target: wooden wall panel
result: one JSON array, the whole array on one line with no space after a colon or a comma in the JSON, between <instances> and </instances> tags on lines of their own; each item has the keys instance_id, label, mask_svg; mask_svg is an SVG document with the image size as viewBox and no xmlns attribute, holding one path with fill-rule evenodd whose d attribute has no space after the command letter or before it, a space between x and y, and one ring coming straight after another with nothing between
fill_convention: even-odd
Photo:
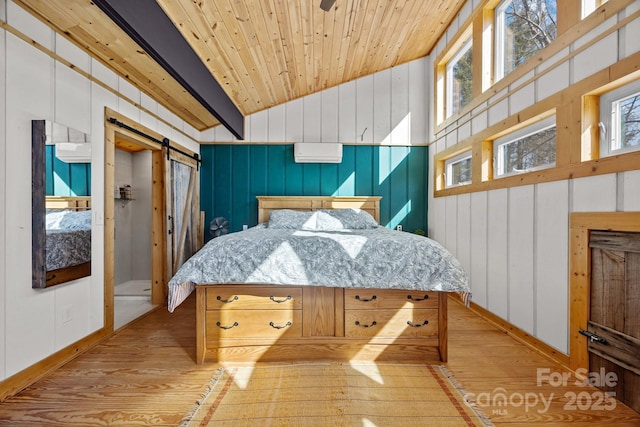
<instances>
[{"instance_id":1,"label":"wooden wall panel","mask_svg":"<svg viewBox=\"0 0 640 427\"><path fill-rule=\"evenodd\" d=\"M320 142L334 142L338 141L339 133L339 118L341 114L339 100L339 87L333 87L320 92L322 105L320 120Z\"/></svg>"},{"instance_id":2,"label":"wooden wall panel","mask_svg":"<svg viewBox=\"0 0 640 427\"><path fill-rule=\"evenodd\" d=\"M389 192L389 215L390 221L387 226L394 228L403 222L414 208L412 205L413 200L408 196L410 177L409 160L412 148L400 146L401 147L380 147L380 150L388 150L391 164L391 170L388 177L389 186L387 191ZM421 199L426 197L423 192ZM413 169L413 173L418 172ZM422 190L426 192L426 187ZM422 159L424 164L425 159Z\"/></svg>"},{"instance_id":3,"label":"wooden wall panel","mask_svg":"<svg viewBox=\"0 0 640 427\"><path fill-rule=\"evenodd\" d=\"M611 65L618 61L618 50L610 47L618 45L618 33L612 33L597 42L582 52L576 55L573 61L573 82L577 82L593 74L603 68ZM597 57L597 61L592 60Z\"/></svg>"},{"instance_id":4,"label":"wooden wall panel","mask_svg":"<svg viewBox=\"0 0 640 427\"><path fill-rule=\"evenodd\" d=\"M572 180L572 212L602 212L615 211L617 202L617 178L616 174L610 174L576 179Z\"/></svg>"},{"instance_id":5,"label":"wooden wall panel","mask_svg":"<svg viewBox=\"0 0 640 427\"><path fill-rule=\"evenodd\" d=\"M455 199L459 206L461 194L471 191L471 278L474 301L494 314L512 322L523 321L530 326L529 316L533 313L533 332L536 337L559 351L568 352L568 302L569 216L571 212L593 212L640 211L640 171L602 174L610 169L601 169L605 162L595 162L581 172L581 176L588 175L592 167L603 175L575 179L569 171L548 184L518 176L509 182L494 180L493 185L514 186L501 192L484 183L450 192L446 191L434 198L431 189L429 196L429 226L435 239L447 245L450 221L445 207ZM590 30L570 29L560 36L563 40L546 55L542 54L533 62L498 82L472 102L472 110L438 125L430 123L431 156L441 151L447 146L469 146L471 142L481 144L483 138L505 130L514 125L535 108L547 110L564 107L588 91L637 71L633 55L640 51L638 3L629 1L619 5L620 11L610 6L577 24ZM579 107L564 115L571 122L563 124L570 130L571 141L559 140L562 145L576 144L568 153L574 154L580 132ZM439 42L428 60L427 74L435 72L437 58L445 53L452 38L457 35L454 26ZM430 90L436 87L437 83L431 75L426 82ZM620 163L625 170L629 169L627 162L636 160L621 158ZM433 94L427 94L429 108L435 105ZM528 190L513 190L520 185L528 185ZM526 275L533 268L533 283ZM463 228L458 224L458 242ZM527 319L516 320L522 312ZM497 124L487 131L489 122ZM509 106L505 109L504 100L508 98ZM520 245L520 238L529 244Z\"/></svg>"},{"instance_id":6,"label":"wooden wall panel","mask_svg":"<svg viewBox=\"0 0 640 427\"><path fill-rule=\"evenodd\" d=\"M375 143L390 144L391 122L391 69L387 69L379 72L373 75L373 95L374 99L373 108L373 140Z\"/></svg>"},{"instance_id":7,"label":"wooden wall panel","mask_svg":"<svg viewBox=\"0 0 640 427\"><path fill-rule=\"evenodd\" d=\"M428 91L429 85L427 84L429 72L427 68L427 61L425 57L424 59L413 61L408 64L409 68L409 108L408 113L410 116L411 132L409 137L412 144L425 143L428 141L427 130L430 114L428 99Z\"/></svg>"},{"instance_id":8,"label":"wooden wall panel","mask_svg":"<svg viewBox=\"0 0 640 427\"><path fill-rule=\"evenodd\" d=\"M427 85L428 72L426 58L421 58L390 69L384 70L250 115L245 118L246 125L245 142L253 143L342 142L348 144L425 145L428 140L426 132L428 126ZM201 140L205 143L227 143L235 141L229 132L225 132L220 125L212 132L201 132ZM264 134L264 116L268 117L268 133ZM284 126L285 131L278 130L278 126ZM272 121L272 112L278 118ZM284 125L281 119L284 115Z\"/></svg>"},{"instance_id":9,"label":"wooden wall panel","mask_svg":"<svg viewBox=\"0 0 640 427\"><path fill-rule=\"evenodd\" d=\"M5 82L6 110L6 122L8 126L4 131L6 161L3 168L4 174L12 181L5 188L5 200L10 200L12 209L6 209L6 243L8 247L3 285L6 300L3 312L5 319L5 375L10 376L42 359L53 352L55 341L55 292L36 292L31 289L31 216L27 213L31 211L31 142L30 121L35 118L53 118L53 60L43 53L29 49L28 45L11 34L6 34L6 78ZM16 23L24 15L15 13L14 7L9 2L9 19L20 26L33 24L39 29L39 22L32 23L30 19Z\"/></svg>"},{"instance_id":10,"label":"wooden wall panel","mask_svg":"<svg viewBox=\"0 0 640 427\"><path fill-rule=\"evenodd\" d=\"M46 145L46 194L60 196L87 196L91 194L91 163L66 163L61 161L55 157L55 145Z\"/></svg>"},{"instance_id":11,"label":"wooden wall panel","mask_svg":"<svg viewBox=\"0 0 640 427\"><path fill-rule=\"evenodd\" d=\"M623 175L623 184L622 193L623 197L622 204L622 210L627 211L640 211L640 170L636 171L625 172Z\"/></svg>"},{"instance_id":12,"label":"wooden wall panel","mask_svg":"<svg viewBox=\"0 0 640 427\"><path fill-rule=\"evenodd\" d=\"M457 227L456 256L461 263L466 272L470 272L471 268L471 235L471 218L472 214L471 207L471 194L466 194L457 197Z\"/></svg>"},{"instance_id":13,"label":"wooden wall panel","mask_svg":"<svg viewBox=\"0 0 640 427\"><path fill-rule=\"evenodd\" d=\"M473 294L473 301L477 304L486 309L488 307L487 272L488 242L487 193L471 193L471 228L470 233L471 249L470 258L471 264L470 269L466 271L469 275Z\"/></svg>"},{"instance_id":14,"label":"wooden wall panel","mask_svg":"<svg viewBox=\"0 0 640 427\"><path fill-rule=\"evenodd\" d=\"M455 256L457 255L457 231L458 197L453 197L451 198L446 198L445 203L445 213L446 219L444 232L445 232L444 240L443 242L445 247Z\"/></svg>"},{"instance_id":15,"label":"wooden wall panel","mask_svg":"<svg viewBox=\"0 0 640 427\"><path fill-rule=\"evenodd\" d=\"M5 355L6 351L5 346L6 335L5 330L5 311L6 301L5 292L0 292L0 379L5 379ZM5 267L6 255L6 226L0 227L0 276L1 280L6 280L6 271ZM6 173L0 173L0 223L7 224L6 219ZM5 47L6 39L6 31L0 31L0 81L6 82L6 51ZM0 129L6 129L6 90L0 91ZM6 131L0 134L0 165L6 165ZM6 10L4 7L0 7L0 19L7 21L5 14Z\"/></svg>"},{"instance_id":16,"label":"wooden wall panel","mask_svg":"<svg viewBox=\"0 0 640 427\"><path fill-rule=\"evenodd\" d=\"M321 142L321 138L322 124L321 120L322 108L322 96L321 91L303 98L303 139L300 141L291 141L294 142Z\"/></svg>"},{"instance_id":17,"label":"wooden wall panel","mask_svg":"<svg viewBox=\"0 0 640 427\"><path fill-rule=\"evenodd\" d=\"M488 293L488 309L495 314L503 319L508 320L509 307L508 306L509 301L508 270L507 268L509 260L508 235L508 190L504 189L490 191L488 194L488 228L487 251L488 255L487 264L487 279L489 284Z\"/></svg>"},{"instance_id":18,"label":"wooden wall panel","mask_svg":"<svg viewBox=\"0 0 640 427\"><path fill-rule=\"evenodd\" d=\"M536 186L535 226L536 233L535 238L535 299L536 303L535 312L536 336L553 347L564 353L568 353L568 292L567 285L568 271L568 237L567 220L569 213L569 186L566 182L544 183Z\"/></svg>"},{"instance_id":19,"label":"wooden wall panel","mask_svg":"<svg viewBox=\"0 0 640 427\"><path fill-rule=\"evenodd\" d=\"M262 111L258 112L251 116L251 119L249 132L253 141L259 142L263 142L268 140L268 136L269 126L268 119L269 119L267 109Z\"/></svg>"},{"instance_id":20,"label":"wooden wall panel","mask_svg":"<svg viewBox=\"0 0 640 427\"><path fill-rule=\"evenodd\" d=\"M276 142L300 142L304 141L304 98L299 98L286 104L286 111L285 122L286 124L285 141L273 141ZM218 141L227 141L224 139L215 139Z\"/></svg>"},{"instance_id":21,"label":"wooden wall panel","mask_svg":"<svg viewBox=\"0 0 640 427\"><path fill-rule=\"evenodd\" d=\"M344 147L343 162L339 164L300 164L294 162L292 145L258 144L235 145L209 145L202 148L203 165L201 172L201 209L206 212L205 225L215 216L223 216L230 221L232 231L241 230L243 223L252 226L256 224L257 201L254 196L263 195L337 195L382 195L381 210L381 223L390 226L398 221L409 231L426 228L427 161L427 147L381 147L349 145ZM382 183L379 178L381 160L386 163L388 173Z\"/></svg>"},{"instance_id":22,"label":"wooden wall panel","mask_svg":"<svg viewBox=\"0 0 640 427\"><path fill-rule=\"evenodd\" d=\"M409 107L410 90L409 69L409 64L407 63L395 67L391 69L391 85L392 89L390 103L390 143L394 145L405 145L410 144L411 126L411 119Z\"/></svg>"},{"instance_id":23,"label":"wooden wall panel","mask_svg":"<svg viewBox=\"0 0 640 427\"><path fill-rule=\"evenodd\" d=\"M373 75L369 75L356 80L356 124L357 142L362 143L370 143L374 142L374 79Z\"/></svg>"},{"instance_id":24,"label":"wooden wall panel","mask_svg":"<svg viewBox=\"0 0 640 427\"><path fill-rule=\"evenodd\" d=\"M271 141L285 141L286 127L286 110L284 105L280 105L275 107L268 110L268 135L266 140Z\"/></svg>"},{"instance_id":25,"label":"wooden wall panel","mask_svg":"<svg viewBox=\"0 0 640 427\"><path fill-rule=\"evenodd\" d=\"M359 134L356 127L357 112L356 105L356 81L350 81L339 86L339 92L338 107L339 111L338 134L339 132L338 142L359 142Z\"/></svg>"},{"instance_id":26,"label":"wooden wall panel","mask_svg":"<svg viewBox=\"0 0 640 427\"><path fill-rule=\"evenodd\" d=\"M508 296L509 322L530 334L534 334L534 306L535 302L534 275L534 201L534 186L523 186L509 189L508 238Z\"/></svg>"}]
</instances>

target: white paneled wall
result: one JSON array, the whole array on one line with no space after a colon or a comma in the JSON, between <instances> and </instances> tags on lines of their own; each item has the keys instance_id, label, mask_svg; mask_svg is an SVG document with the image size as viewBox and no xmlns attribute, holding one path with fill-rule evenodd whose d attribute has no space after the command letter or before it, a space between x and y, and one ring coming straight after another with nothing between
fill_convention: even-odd
<instances>
[{"instance_id":1,"label":"white paneled wall","mask_svg":"<svg viewBox=\"0 0 640 427\"><path fill-rule=\"evenodd\" d=\"M0 0L0 18L13 28L69 61L78 69L91 74L92 78L114 90L109 90L61 64L4 29L0 31L0 77L3 89L0 93L0 200L0 367L0 381L26 368L97 330L104 324L104 118L104 107L109 107L197 152L199 144L131 103L139 103L188 135L198 137L199 133L135 88L9 0ZM51 289L35 290L31 288L31 121L35 119L54 120L88 133L92 144L92 197L93 209L92 256L92 275ZM70 311L71 321L62 322L62 311Z\"/></svg>"},{"instance_id":2,"label":"white paneled wall","mask_svg":"<svg viewBox=\"0 0 640 427\"><path fill-rule=\"evenodd\" d=\"M6 236L5 230L6 218L6 173L0 173L0 225L0 265L0 281L3 281L6 277L5 263L6 259L6 252L5 248ZM6 145L4 142L7 136L6 131L6 93L3 89L0 93L0 142L0 165L6 165ZM0 81L6 81L5 71L6 69L6 52L5 48L6 32L0 30ZM5 355L5 316L0 316L0 355ZM6 286L0 286L0 309L6 306ZM0 19L6 22L6 0L0 0ZM5 364L0 362L0 378L5 378Z\"/></svg>"},{"instance_id":3,"label":"white paneled wall","mask_svg":"<svg viewBox=\"0 0 640 427\"><path fill-rule=\"evenodd\" d=\"M324 90L253 114L245 117L245 141L262 143L333 142L396 145L424 144L428 142L427 133L429 115L427 110L428 88L427 58L422 58ZM232 142L237 141L224 127L218 126L200 134L199 140L209 142Z\"/></svg>"},{"instance_id":4,"label":"white paneled wall","mask_svg":"<svg viewBox=\"0 0 640 427\"><path fill-rule=\"evenodd\" d=\"M429 217L429 235L441 242L460 259L470 276L474 302L560 351L568 353L568 250L569 216L571 212L640 211L640 170L622 173L603 175L433 199L433 182L430 182ZM635 2L624 11L610 18L509 86L509 91L502 91L431 138L435 141L430 152L431 156L544 99L631 54L640 51L640 22L635 19L619 30L612 32L573 57L568 55L605 33L615 24L640 8L640 2ZM433 70L434 60L446 47L448 41L456 35L454 30L446 32L446 41L440 41L428 61L428 71ZM468 14L470 0L460 13ZM454 24L462 23L466 18L461 16ZM429 105L433 105L433 97L429 96ZM436 128L431 123L430 132Z\"/></svg>"}]
</instances>

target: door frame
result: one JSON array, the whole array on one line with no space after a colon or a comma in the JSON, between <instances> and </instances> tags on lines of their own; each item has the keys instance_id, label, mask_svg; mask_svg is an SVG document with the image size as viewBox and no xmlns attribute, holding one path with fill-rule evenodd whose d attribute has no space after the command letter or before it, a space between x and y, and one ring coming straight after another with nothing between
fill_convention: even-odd
<instances>
[{"instance_id":1,"label":"door frame","mask_svg":"<svg viewBox=\"0 0 640 427\"><path fill-rule=\"evenodd\" d=\"M107 331L114 331L114 288L115 266L115 212L114 208L115 200L114 196L115 176L115 152L116 146L125 147L129 145L152 151L152 210L151 219L152 223L151 258L152 269L151 274L151 304L163 304L166 300L166 285L165 270L162 266L166 265L165 250L166 241L165 218L165 183L164 178L165 160L165 150L162 146L135 133L110 122L109 118L114 118L143 133L151 136L162 141L162 136L151 130L134 122L109 108L105 108L105 125L104 218L104 321Z\"/></svg>"},{"instance_id":2,"label":"door frame","mask_svg":"<svg viewBox=\"0 0 640 427\"><path fill-rule=\"evenodd\" d=\"M590 308L591 260L591 252L589 246L589 235L591 230L600 230L630 232L640 232L640 212L582 212L570 214L569 247L569 317L569 360L570 368L574 371L580 368L589 370L589 359L587 347L587 338L579 333L579 329L587 330Z\"/></svg>"}]
</instances>

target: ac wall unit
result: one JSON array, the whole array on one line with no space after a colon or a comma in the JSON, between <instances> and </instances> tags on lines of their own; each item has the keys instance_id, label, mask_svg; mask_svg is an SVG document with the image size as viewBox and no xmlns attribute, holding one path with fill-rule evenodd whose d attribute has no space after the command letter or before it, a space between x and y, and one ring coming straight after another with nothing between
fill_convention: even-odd
<instances>
[{"instance_id":1,"label":"ac wall unit","mask_svg":"<svg viewBox=\"0 0 640 427\"><path fill-rule=\"evenodd\" d=\"M342 143L294 143L294 158L296 163L340 163L342 159Z\"/></svg>"},{"instance_id":2,"label":"ac wall unit","mask_svg":"<svg viewBox=\"0 0 640 427\"><path fill-rule=\"evenodd\" d=\"M55 144L55 156L62 161L66 163L91 163L91 143L83 142L78 143L72 142L59 142Z\"/></svg>"}]
</instances>

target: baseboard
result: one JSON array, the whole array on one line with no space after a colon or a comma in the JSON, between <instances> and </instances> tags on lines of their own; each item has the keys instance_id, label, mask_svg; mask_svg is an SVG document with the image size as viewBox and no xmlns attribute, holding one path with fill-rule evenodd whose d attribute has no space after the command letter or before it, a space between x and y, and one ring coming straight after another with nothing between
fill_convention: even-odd
<instances>
[{"instance_id":1,"label":"baseboard","mask_svg":"<svg viewBox=\"0 0 640 427\"><path fill-rule=\"evenodd\" d=\"M88 350L92 348L111 334L106 332L104 328L103 328L66 347L4 380L0 384L0 402L18 393L35 382L73 359Z\"/></svg>"},{"instance_id":2,"label":"baseboard","mask_svg":"<svg viewBox=\"0 0 640 427\"><path fill-rule=\"evenodd\" d=\"M568 370L572 370L569 367L569 356L559 351L519 328L501 318L484 308L471 301L469 309L494 326L503 331L518 341L535 351L560 365ZM457 303L464 304L459 296L456 295L452 297Z\"/></svg>"}]
</instances>

